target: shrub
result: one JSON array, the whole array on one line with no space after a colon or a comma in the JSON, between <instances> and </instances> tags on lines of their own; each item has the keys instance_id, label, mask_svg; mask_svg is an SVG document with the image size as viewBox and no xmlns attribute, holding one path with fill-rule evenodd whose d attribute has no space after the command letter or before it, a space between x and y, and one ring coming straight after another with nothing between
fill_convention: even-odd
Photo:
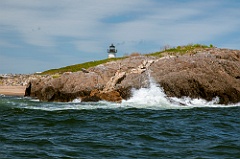
<instances>
[{"instance_id":1,"label":"shrub","mask_svg":"<svg viewBox=\"0 0 240 159\"><path fill-rule=\"evenodd\" d=\"M142 54L135 52L134 52L130 54L131 58L133 56L140 56Z\"/></svg>"}]
</instances>

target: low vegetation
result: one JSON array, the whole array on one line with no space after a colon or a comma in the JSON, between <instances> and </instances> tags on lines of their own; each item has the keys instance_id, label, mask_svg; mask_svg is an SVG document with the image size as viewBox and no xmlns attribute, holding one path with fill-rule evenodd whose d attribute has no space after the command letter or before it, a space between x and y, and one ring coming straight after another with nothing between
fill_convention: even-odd
<instances>
[{"instance_id":1,"label":"low vegetation","mask_svg":"<svg viewBox=\"0 0 240 159\"><path fill-rule=\"evenodd\" d=\"M52 69L42 72L41 75L47 75L45 74L52 75L53 75L55 79L56 78L61 74L65 72L74 72L81 71L83 69L88 69L88 68L96 66L107 62L119 60L124 58L111 58L109 59L100 60L96 61L92 61L79 64L73 65L68 66L56 69ZM127 57L123 57L125 58Z\"/></svg>"},{"instance_id":2,"label":"low vegetation","mask_svg":"<svg viewBox=\"0 0 240 159\"><path fill-rule=\"evenodd\" d=\"M198 44L190 44L185 46L170 47L168 46L164 47L162 51L157 52L150 54L147 55L150 56L155 56L162 57L166 55L178 55L191 54L195 54L197 51L202 50L207 48L211 48L214 47L211 43L210 46Z\"/></svg>"},{"instance_id":3,"label":"low vegetation","mask_svg":"<svg viewBox=\"0 0 240 159\"><path fill-rule=\"evenodd\" d=\"M113 58L95 61L92 61L74 65L72 65L56 69L52 69L42 72L41 75L53 75L54 78L58 78L60 75L61 74L65 72L75 72L80 71L83 69L87 69L107 62L114 61L122 59L129 57L127 56L119 58ZM153 56L162 57L168 55L178 55L189 54L193 54L200 50L208 48L215 47L211 44L210 46L198 44L188 44L190 45L183 46L179 46L175 47L165 46L163 50L161 51L149 54L144 55L147 56ZM138 56L142 54L139 53L133 53L129 56Z\"/></svg>"}]
</instances>

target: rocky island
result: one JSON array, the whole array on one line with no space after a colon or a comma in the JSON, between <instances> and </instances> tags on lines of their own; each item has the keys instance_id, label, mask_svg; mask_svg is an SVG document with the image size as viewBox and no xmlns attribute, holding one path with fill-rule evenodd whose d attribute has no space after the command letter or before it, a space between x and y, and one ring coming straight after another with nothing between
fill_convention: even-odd
<instances>
[{"instance_id":1,"label":"rocky island","mask_svg":"<svg viewBox=\"0 0 240 159\"><path fill-rule=\"evenodd\" d=\"M131 56L114 61L109 62L75 72L64 73L57 78L37 78L30 81L26 89L26 96L36 97L37 98L44 101L54 101L67 102L78 98L85 102L90 101L96 101L103 100L115 102L120 102L131 97L131 91L133 88L138 89L144 87L149 87L150 77L162 88L168 97L182 97L186 96L192 98L202 98L209 101L216 97L220 98L218 103L223 104L236 103L240 102L240 51L238 50L223 49L215 48L196 47L187 53L181 55L181 52L170 52L172 51L165 52L164 56L140 55ZM183 49L183 46L178 49Z\"/></svg>"},{"instance_id":2,"label":"rocky island","mask_svg":"<svg viewBox=\"0 0 240 159\"><path fill-rule=\"evenodd\" d=\"M134 55L105 63L75 72L67 72L63 73L57 77L49 76L31 78L26 87L25 96L28 96L39 99L42 101L50 101L67 102L75 99L79 99L83 102L96 101L104 100L114 102L120 102L124 99L129 99L132 95L132 89L139 89L143 87L149 87L150 79L152 79L161 87L162 87L167 97L180 97L201 98L210 101L217 97L219 98L219 104L228 104L240 102L240 50L223 49L212 47L204 47L200 45L196 47L191 46L191 49L186 49L186 47L180 47L163 51L159 53L144 55Z\"/></svg>"}]
</instances>

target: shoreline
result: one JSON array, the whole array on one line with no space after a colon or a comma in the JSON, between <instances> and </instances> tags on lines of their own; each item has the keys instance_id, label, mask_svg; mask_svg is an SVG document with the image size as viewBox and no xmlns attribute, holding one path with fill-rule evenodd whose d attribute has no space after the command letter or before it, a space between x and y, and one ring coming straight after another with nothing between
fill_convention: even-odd
<instances>
[{"instance_id":1,"label":"shoreline","mask_svg":"<svg viewBox=\"0 0 240 159\"><path fill-rule=\"evenodd\" d=\"M25 94L25 92L26 86L0 86L0 94L8 96L24 96Z\"/></svg>"}]
</instances>

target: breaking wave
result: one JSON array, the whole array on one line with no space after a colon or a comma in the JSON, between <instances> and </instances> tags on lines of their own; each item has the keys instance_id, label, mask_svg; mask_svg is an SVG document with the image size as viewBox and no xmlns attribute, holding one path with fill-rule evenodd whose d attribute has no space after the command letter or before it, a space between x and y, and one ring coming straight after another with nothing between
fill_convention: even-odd
<instances>
[{"instance_id":1,"label":"breaking wave","mask_svg":"<svg viewBox=\"0 0 240 159\"><path fill-rule=\"evenodd\" d=\"M166 109L185 109L197 107L229 107L240 106L240 103L229 105L224 105L218 104L219 102L219 98L217 97L215 98L211 101L207 101L203 99L197 98L199 99L192 99L189 97L178 98L174 97L167 97L163 90L154 80L150 78L150 84L149 88L142 88L137 90L135 89L132 90L133 97L132 97L128 100L122 102L122 105L126 105L139 108L145 108Z\"/></svg>"},{"instance_id":2,"label":"breaking wave","mask_svg":"<svg viewBox=\"0 0 240 159\"><path fill-rule=\"evenodd\" d=\"M47 111L68 110L72 109L76 110L91 109L126 109L130 108L149 109L160 109L158 110L167 109L189 109L197 107L233 107L240 106L240 103L228 105L217 104L219 100L218 96L211 101L207 101L203 99L192 99L188 97L178 98L174 97L168 98L163 90L159 85L155 83L153 79L149 78L149 88L133 89L132 92L133 96L127 100L123 100L122 103L115 103L103 101L97 102L83 102L82 103L80 99L76 99L71 102L67 103L55 102L40 102L39 100L28 98L10 97L0 96L0 100L1 104L9 105L12 107L19 107L29 109L38 109Z\"/></svg>"}]
</instances>

